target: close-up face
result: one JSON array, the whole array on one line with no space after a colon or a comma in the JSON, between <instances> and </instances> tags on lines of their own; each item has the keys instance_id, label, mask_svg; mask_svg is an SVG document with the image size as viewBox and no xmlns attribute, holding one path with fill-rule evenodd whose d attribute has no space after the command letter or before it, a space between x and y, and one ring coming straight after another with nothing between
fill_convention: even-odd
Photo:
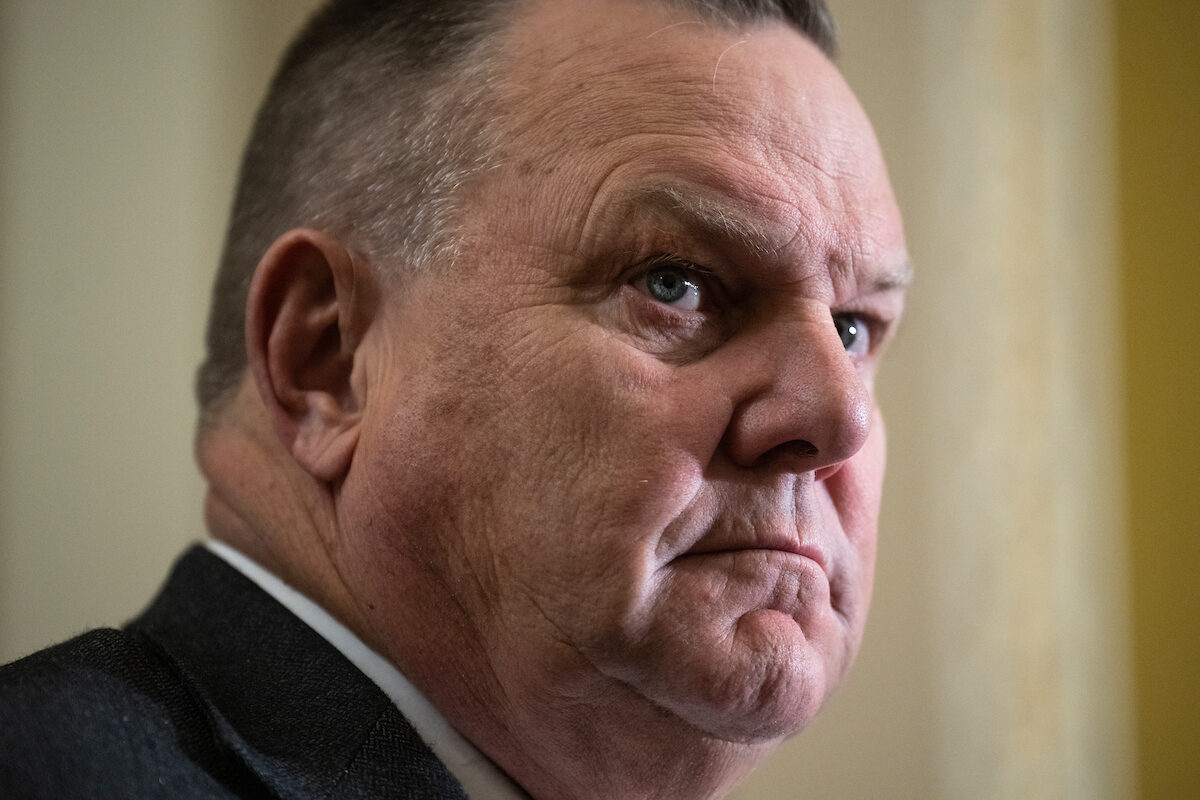
<instances>
[{"instance_id":1,"label":"close-up face","mask_svg":"<svg viewBox=\"0 0 1200 800\"><path fill-rule=\"evenodd\" d=\"M362 369L369 379L359 446L344 490L360 511L343 521L370 534L360 557L364 571L400 558L422 565L454 600L429 612L444 615L446 636L471 636L491 662L490 680L509 702L575 703L607 684L613 700L646 703L722 740L768 742L804 727L842 678L858 650L870 598L886 444L873 389L881 355L899 320L908 270L901 223L874 136L861 109L831 63L801 35L777 23L734 30L644 3L533 3L513 27L500 91L507 92L497 163L470 191L456 266L413 278L384 306ZM362 584L382 630L390 604L406 590L382 580Z\"/></svg>"}]
</instances>

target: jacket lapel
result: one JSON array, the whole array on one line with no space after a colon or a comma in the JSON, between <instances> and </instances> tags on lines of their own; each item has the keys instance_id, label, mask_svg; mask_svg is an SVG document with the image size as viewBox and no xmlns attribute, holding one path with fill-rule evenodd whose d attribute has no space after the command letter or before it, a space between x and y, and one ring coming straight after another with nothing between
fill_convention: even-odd
<instances>
[{"instance_id":1,"label":"jacket lapel","mask_svg":"<svg viewBox=\"0 0 1200 800\"><path fill-rule=\"evenodd\" d=\"M131 632L145 637L172 662L189 691L207 711L212 734L232 757L241 761L281 798L467 798L460 786L381 691L329 643L243 575L206 549L196 546L180 559L162 591L147 611L127 627Z\"/></svg>"}]
</instances>

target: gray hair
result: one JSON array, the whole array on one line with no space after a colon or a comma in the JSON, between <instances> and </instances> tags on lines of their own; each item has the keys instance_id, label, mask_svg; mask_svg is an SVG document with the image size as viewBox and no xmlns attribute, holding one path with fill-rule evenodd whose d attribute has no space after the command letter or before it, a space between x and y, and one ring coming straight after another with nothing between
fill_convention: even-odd
<instances>
[{"instance_id":1,"label":"gray hair","mask_svg":"<svg viewBox=\"0 0 1200 800\"><path fill-rule=\"evenodd\" d=\"M462 186L488 164L489 90L494 66L493 50L517 0L332 0L310 20L288 49L262 103L243 157L225 244L214 286L206 337L207 354L195 381L202 426L213 418L240 381L246 365L244 332L246 296L257 262L275 239L295 227L311 227L335 235L369 257L421 271L445 260L451 251ZM832 58L836 48L836 32L825 0L652 0L733 25L766 20L790 23Z\"/></svg>"}]
</instances>

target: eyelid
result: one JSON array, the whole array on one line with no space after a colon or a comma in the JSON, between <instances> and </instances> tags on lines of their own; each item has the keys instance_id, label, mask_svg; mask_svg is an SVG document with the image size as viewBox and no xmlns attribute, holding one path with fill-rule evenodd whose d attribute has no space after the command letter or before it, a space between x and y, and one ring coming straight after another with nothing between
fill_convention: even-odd
<instances>
[{"instance_id":1,"label":"eyelid","mask_svg":"<svg viewBox=\"0 0 1200 800\"><path fill-rule=\"evenodd\" d=\"M643 274L653 269L668 266L676 267L701 276L706 279L716 279L712 271L685 258L669 253L658 253L643 262L638 273Z\"/></svg>"},{"instance_id":2,"label":"eyelid","mask_svg":"<svg viewBox=\"0 0 1200 800\"><path fill-rule=\"evenodd\" d=\"M833 311L832 316L835 320L839 317L851 317L859 320L866 325L868 337L867 351L857 357L861 359L872 359L878 357L894 336L896 327L895 320L887 319L878 314L864 309L847 308Z\"/></svg>"},{"instance_id":3,"label":"eyelid","mask_svg":"<svg viewBox=\"0 0 1200 800\"><path fill-rule=\"evenodd\" d=\"M712 270L682 257L669 253L657 253L640 263L630 283L636 283L644 279L649 272L662 267L673 267L689 273L689 278L695 281L703 293L702 309L708 310L725 302L725 295L721 281Z\"/></svg>"},{"instance_id":4,"label":"eyelid","mask_svg":"<svg viewBox=\"0 0 1200 800\"><path fill-rule=\"evenodd\" d=\"M647 350L672 363L690 363L704 357L722 344L736 327L738 316L736 306L729 298L721 280L714 271L673 253L660 251L631 265L626 278L620 285L637 300L621 303L628 329ZM657 269L679 270L683 278L698 288L701 302L693 309L681 308L661 301L651 295L646 285L648 276Z\"/></svg>"},{"instance_id":5,"label":"eyelid","mask_svg":"<svg viewBox=\"0 0 1200 800\"><path fill-rule=\"evenodd\" d=\"M875 349L874 339L879 332L876 324L858 312L839 312L832 314L832 320L836 329L840 330L839 322L848 327L853 328L856 333L866 338L858 340L850 347L845 348L846 352L856 359L866 357L872 354ZM866 350L860 350L863 346Z\"/></svg>"}]
</instances>

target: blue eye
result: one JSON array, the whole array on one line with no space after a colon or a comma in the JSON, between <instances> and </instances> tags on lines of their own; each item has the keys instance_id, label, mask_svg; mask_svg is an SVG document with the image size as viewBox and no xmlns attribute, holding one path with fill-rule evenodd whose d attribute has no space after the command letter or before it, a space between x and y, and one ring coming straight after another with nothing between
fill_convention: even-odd
<instances>
[{"instance_id":1,"label":"blue eye","mask_svg":"<svg viewBox=\"0 0 1200 800\"><path fill-rule=\"evenodd\" d=\"M691 311L698 309L702 301L700 284L693 279L690 271L681 267L666 265L650 269L637 283L654 300L680 310Z\"/></svg>"},{"instance_id":2,"label":"blue eye","mask_svg":"<svg viewBox=\"0 0 1200 800\"><path fill-rule=\"evenodd\" d=\"M844 314L835 314L833 320L840 339L846 351L855 355L861 355L870 351L870 337L869 326L862 317L852 314Z\"/></svg>"}]
</instances>

